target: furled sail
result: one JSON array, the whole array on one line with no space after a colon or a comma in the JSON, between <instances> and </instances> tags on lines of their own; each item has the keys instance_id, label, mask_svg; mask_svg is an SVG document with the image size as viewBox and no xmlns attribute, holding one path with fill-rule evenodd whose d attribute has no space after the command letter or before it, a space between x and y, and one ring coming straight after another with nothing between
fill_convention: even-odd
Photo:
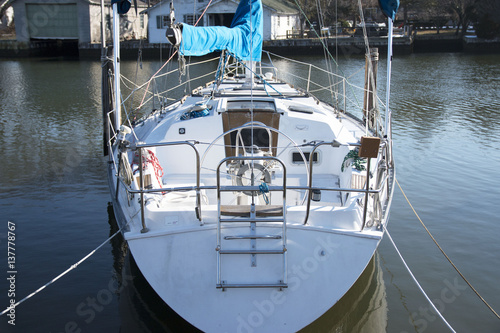
<instances>
[{"instance_id":1,"label":"furled sail","mask_svg":"<svg viewBox=\"0 0 500 333\"><path fill-rule=\"evenodd\" d=\"M261 57L263 36L262 5L261 0L241 0L235 14L230 28L221 26L197 27L183 23L180 27L182 34L179 47L179 51L182 55L193 56L201 56L216 51L227 50L236 57L241 60L250 61L260 61ZM172 40L167 30L167 38L175 45L176 42Z\"/></svg>"},{"instance_id":2,"label":"furled sail","mask_svg":"<svg viewBox=\"0 0 500 333\"><path fill-rule=\"evenodd\" d=\"M111 0L111 3L112 5L116 3L117 5L117 7L118 13L122 15L127 13L129 10L131 6L131 0ZM137 14L137 0L134 0L134 6L136 14Z\"/></svg>"},{"instance_id":3,"label":"furled sail","mask_svg":"<svg viewBox=\"0 0 500 333\"><path fill-rule=\"evenodd\" d=\"M394 21L396 13L397 13L399 6L399 0L379 0L379 4L382 11L387 17L392 19L392 21Z\"/></svg>"}]
</instances>

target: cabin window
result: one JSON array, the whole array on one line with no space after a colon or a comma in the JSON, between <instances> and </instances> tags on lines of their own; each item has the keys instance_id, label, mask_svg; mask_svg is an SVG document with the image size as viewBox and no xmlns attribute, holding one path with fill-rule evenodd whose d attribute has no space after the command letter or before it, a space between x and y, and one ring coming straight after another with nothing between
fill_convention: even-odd
<instances>
[{"instance_id":1,"label":"cabin window","mask_svg":"<svg viewBox=\"0 0 500 333\"><path fill-rule=\"evenodd\" d=\"M247 152L250 152L252 146L257 147L261 150L269 151L269 134L266 129L258 128L250 129L252 128L246 128L241 130L241 137L243 140L244 147L246 148ZM241 139L237 142L237 132L235 131L230 134L231 138L231 146L235 148L237 143L240 148L242 147ZM252 140L252 131L253 133L253 143Z\"/></svg>"},{"instance_id":2,"label":"cabin window","mask_svg":"<svg viewBox=\"0 0 500 333\"><path fill-rule=\"evenodd\" d=\"M304 160L302 156L299 152L293 152L292 157L292 163L297 164L303 164L304 162ZM313 157L313 163L318 163L318 152L314 152ZM307 162L309 162L310 156L310 152L303 152L305 158Z\"/></svg>"}]
</instances>

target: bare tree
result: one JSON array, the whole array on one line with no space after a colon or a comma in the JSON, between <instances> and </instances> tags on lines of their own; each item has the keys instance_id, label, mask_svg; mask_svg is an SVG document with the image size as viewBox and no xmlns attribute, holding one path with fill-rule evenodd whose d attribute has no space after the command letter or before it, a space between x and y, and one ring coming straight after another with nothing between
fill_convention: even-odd
<instances>
[{"instance_id":1,"label":"bare tree","mask_svg":"<svg viewBox=\"0 0 500 333\"><path fill-rule=\"evenodd\" d=\"M295 5L301 6L300 7L299 19L300 21L300 33L301 39L304 34L304 31L306 27L307 21L308 19L311 23L316 17L316 5L315 0L289 0ZM305 16L307 16L307 20L306 18Z\"/></svg>"},{"instance_id":2,"label":"bare tree","mask_svg":"<svg viewBox=\"0 0 500 333\"><path fill-rule=\"evenodd\" d=\"M424 12L427 19L430 22L435 26L437 30L437 34L439 34L441 27L445 25L449 21L452 16L451 14L452 12L449 3L450 0L421 0L420 3L422 12Z\"/></svg>"},{"instance_id":3,"label":"bare tree","mask_svg":"<svg viewBox=\"0 0 500 333\"><path fill-rule=\"evenodd\" d=\"M463 38L466 32L468 27L471 23L476 14L476 7L480 0L446 0L445 2L452 12L456 15L457 21L457 27L456 34Z\"/></svg>"},{"instance_id":4,"label":"bare tree","mask_svg":"<svg viewBox=\"0 0 500 333\"><path fill-rule=\"evenodd\" d=\"M483 0L478 3L476 11L477 15L475 24L474 25L476 31L476 35L481 38L492 38L500 36L500 2L497 0Z\"/></svg>"}]
</instances>

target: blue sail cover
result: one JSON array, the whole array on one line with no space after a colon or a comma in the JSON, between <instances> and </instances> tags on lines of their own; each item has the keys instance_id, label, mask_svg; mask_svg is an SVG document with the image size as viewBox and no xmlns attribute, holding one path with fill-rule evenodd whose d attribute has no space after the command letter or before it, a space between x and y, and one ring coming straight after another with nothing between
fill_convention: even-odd
<instances>
[{"instance_id":1,"label":"blue sail cover","mask_svg":"<svg viewBox=\"0 0 500 333\"><path fill-rule=\"evenodd\" d=\"M131 0L111 0L111 4L117 3L117 9L119 14L126 14L130 8L131 6Z\"/></svg>"},{"instance_id":2,"label":"blue sail cover","mask_svg":"<svg viewBox=\"0 0 500 333\"><path fill-rule=\"evenodd\" d=\"M196 27L183 23L182 28L182 40L179 49L182 55L193 56L201 56L216 51L227 50L240 60L251 61L261 61L263 34L262 7L261 0L241 0L239 4L231 24L231 28L220 26L200 27Z\"/></svg>"},{"instance_id":3,"label":"blue sail cover","mask_svg":"<svg viewBox=\"0 0 500 333\"><path fill-rule=\"evenodd\" d=\"M396 13L397 13L399 6L399 0L379 0L379 4L381 9L386 16L394 21Z\"/></svg>"}]
</instances>

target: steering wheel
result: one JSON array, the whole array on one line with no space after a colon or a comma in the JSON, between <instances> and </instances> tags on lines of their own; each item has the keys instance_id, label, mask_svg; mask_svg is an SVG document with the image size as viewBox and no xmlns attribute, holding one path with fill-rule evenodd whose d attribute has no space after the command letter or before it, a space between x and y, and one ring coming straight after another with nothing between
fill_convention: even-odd
<instances>
[{"instance_id":1,"label":"steering wheel","mask_svg":"<svg viewBox=\"0 0 500 333\"><path fill-rule=\"evenodd\" d=\"M236 175L236 182L238 186L248 186L253 183L254 185L258 185L264 182L268 184L271 183L271 176L268 170L261 164L253 162L254 163L248 163L241 166L238 171ZM251 196L253 191L243 191L244 194Z\"/></svg>"}]
</instances>

